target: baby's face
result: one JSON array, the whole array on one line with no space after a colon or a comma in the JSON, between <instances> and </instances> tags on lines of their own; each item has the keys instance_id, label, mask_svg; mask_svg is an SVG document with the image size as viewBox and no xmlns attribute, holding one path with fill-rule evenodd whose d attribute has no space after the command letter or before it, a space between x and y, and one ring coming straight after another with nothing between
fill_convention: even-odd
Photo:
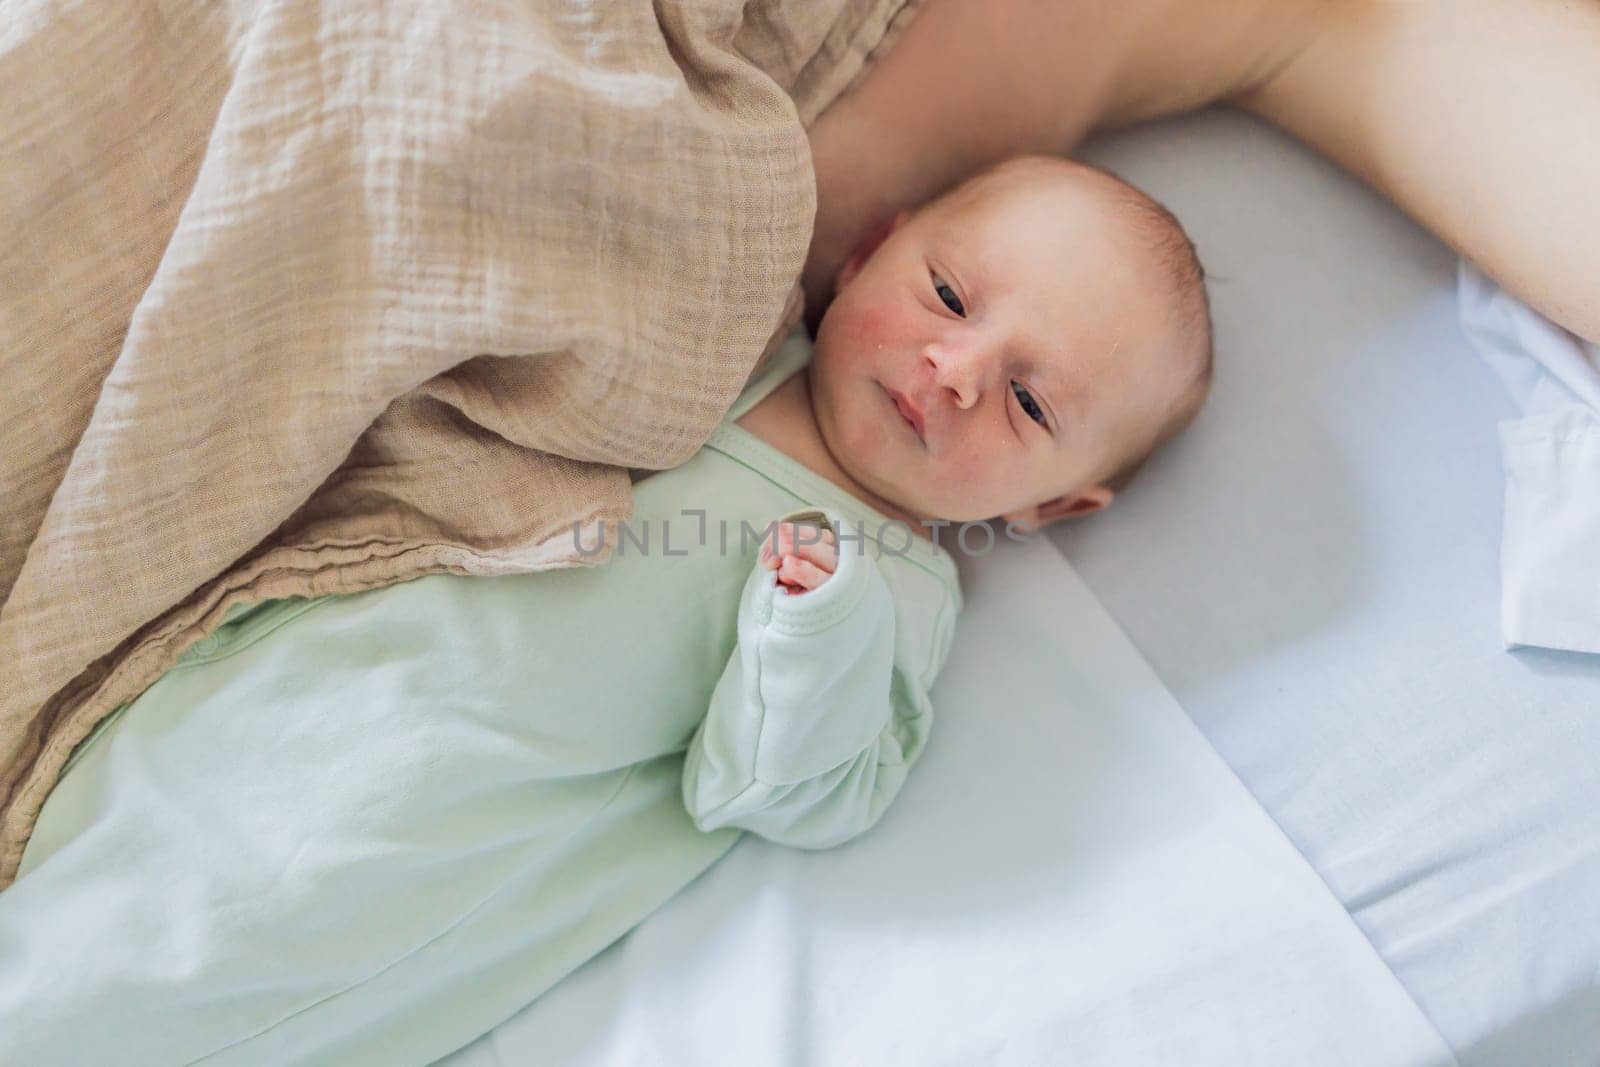
<instances>
[{"instance_id":1,"label":"baby's face","mask_svg":"<svg viewBox=\"0 0 1600 1067\"><path fill-rule=\"evenodd\" d=\"M835 298L819 328L810 372L813 409L819 430L836 461L862 486L917 517L960 521L1001 517L1031 524L1100 506L1111 497L1099 484L1128 456L1127 442L1155 420L1172 394L1170 362L1156 357L1174 336L1155 265L1117 203L1092 182L1056 177L1006 180L965 200L898 217L879 245L864 244L841 271Z\"/></svg>"}]
</instances>

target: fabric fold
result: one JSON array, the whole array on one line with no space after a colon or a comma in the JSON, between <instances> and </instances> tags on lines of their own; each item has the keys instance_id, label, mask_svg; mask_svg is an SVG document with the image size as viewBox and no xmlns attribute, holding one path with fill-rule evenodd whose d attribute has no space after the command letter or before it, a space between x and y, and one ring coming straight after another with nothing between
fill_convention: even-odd
<instances>
[{"instance_id":1,"label":"fabric fold","mask_svg":"<svg viewBox=\"0 0 1600 1067\"><path fill-rule=\"evenodd\" d=\"M1500 422L1499 433L1506 482L1501 550L1501 629L1506 647L1533 646L1600 654L1600 347L1557 326L1506 292L1466 261L1460 262L1458 294L1462 329L1505 385L1524 414Z\"/></svg>"},{"instance_id":2,"label":"fabric fold","mask_svg":"<svg viewBox=\"0 0 1600 1067\"><path fill-rule=\"evenodd\" d=\"M9 882L37 812L74 745L243 601L357 591L438 571L488 574L600 563L610 554L577 552L574 525L616 524L632 514L628 469L662 469L683 461L706 439L759 360L782 340L801 311L798 284L816 205L805 127L909 14L904 0L675 4L441 3L428 6L171 2L108 6L37 0L12 7L0 46L0 147L8 196L0 199L0 340L6 388L0 391L0 887Z\"/></svg>"}]
</instances>

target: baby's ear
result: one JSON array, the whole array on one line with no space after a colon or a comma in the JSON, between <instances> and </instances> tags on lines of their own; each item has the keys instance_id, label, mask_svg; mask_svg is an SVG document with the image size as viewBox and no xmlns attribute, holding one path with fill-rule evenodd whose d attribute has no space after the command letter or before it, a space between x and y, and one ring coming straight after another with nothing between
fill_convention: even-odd
<instances>
[{"instance_id":1,"label":"baby's ear","mask_svg":"<svg viewBox=\"0 0 1600 1067\"><path fill-rule=\"evenodd\" d=\"M1109 487L1097 485L1086 489L1053 498L1036 505L1006 513L1003 517L1007 523L1013 524L1022 532L1034 532L1062 518L1079 517L1101 510L1110 504L1115 494Z\"/></svg>"},{"instance_id":2,"label":"baby's ear","mask_svg":"<svg viewBox=\"0 0 1600 1067\"><path fill-rule=\"evenodd\" d=\"M835 282L835 293L842 291L857 274L881 244L911 216L911 211L902 209L867 232L849 258L840 269Z\"/></svg>"}]
</instances>

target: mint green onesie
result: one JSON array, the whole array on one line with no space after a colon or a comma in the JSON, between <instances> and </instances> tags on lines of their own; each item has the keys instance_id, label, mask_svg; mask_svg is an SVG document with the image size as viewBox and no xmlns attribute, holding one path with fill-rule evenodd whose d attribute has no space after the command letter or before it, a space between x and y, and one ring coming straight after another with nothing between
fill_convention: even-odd
<instances>
[{"instance_id":1,"label":"mint green onesie","mask_svg":"<svg viewBox=\"0 0 1600 1067\"><path fill-rule=\"evenodd\" d=\"M733 847L744 830L804 849L834 846L873 826L925 746L931 717L928 691L949 650L961 599L952 558L732 423L807 361L811 349L800 333L756 375L724 422L689 463L638 483L632 534L605 566L504 577L435 576L352 596L270 601L244 608L83 744L44 807L15 884L0 895L0 1031L14 1063L391 1064L432 1061L484 1034L642 920ZM821 512L835 530L867 537L842 543L837 573L820 589L791 598L756 561L756 532L799 511Z\"/></svg>"}]
</instances>

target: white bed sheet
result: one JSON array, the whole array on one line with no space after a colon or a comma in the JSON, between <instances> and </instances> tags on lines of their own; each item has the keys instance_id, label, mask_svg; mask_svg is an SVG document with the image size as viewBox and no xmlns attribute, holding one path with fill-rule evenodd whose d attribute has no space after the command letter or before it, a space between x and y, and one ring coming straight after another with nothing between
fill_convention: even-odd
<instances>
[{"instance_id":1,"label":"white bed sheet","mask_svg":"<svg viewBox=\"0 0 1600 1067\"><path fill-rule=\"evenodd\" d=\"M1275 131L1233 112L1214 112L1104 140L1086 154L1150 189L1186 221L1211 276L1218 345L1216 392L1189 436L1150 466L1111 511L1051 535L1208 738L1334 890L1467 1067L1600 1064L1600 657L1535 650L1504 651L1498 629L1502 479L1495 424L1517 410L1457 328L1455 256L1378 198Z\"/></svg>"},{"instance_id":2,"label":"white bed sheet","mask_svg":"<svg viewBox=\"0 0 1600 1067\"><path fill-rule=\"evenodd\" d=\"M453 1067L538 1063L627 1065L878 1064L1274 1065L1411 1065L1453 1063L1444 1045L1332 895L1220 760L1055 550L1043 538L1002 546L963 569L968 604L949 665L934 692L938 718L929 748L901 795L874 831L837 850L805 854L747 837L719 864L633 932L515 1017L446 1061Z\"/></svg>"},{"instance_id":3,"label":"white bed sheet","mask_svg":"<svg viewBox=\"0 0 1600 1067\"><path fill-rule=\"evenodd\" d=\"M449 1060L453 1067L522 1063L969 1062L1406 1064L1456 1059L1469 1066L1600 1063L1600 663L1595 658L1500 648L1496 590L1501 484L1494 422L1514 409L1456 329L1453 256L1381 201L1286 139L1239 115L1217 111L1098 143L1088 153L1152 189L1185 218L1211 271L1219 334L1218 392L1188 439L1150 467L1115 508L1054 537L1176 697L1174 704L1068 570L1055 570L1036 544L967 567L970 601L962 642L938 691L942 717L927 755L895 808L872 834L834 853L796 854L751 839L644 925L522 1013ZM1178 713L1179 703L1262 806L1254 807Z\"/></svg>"}]
</instances>

